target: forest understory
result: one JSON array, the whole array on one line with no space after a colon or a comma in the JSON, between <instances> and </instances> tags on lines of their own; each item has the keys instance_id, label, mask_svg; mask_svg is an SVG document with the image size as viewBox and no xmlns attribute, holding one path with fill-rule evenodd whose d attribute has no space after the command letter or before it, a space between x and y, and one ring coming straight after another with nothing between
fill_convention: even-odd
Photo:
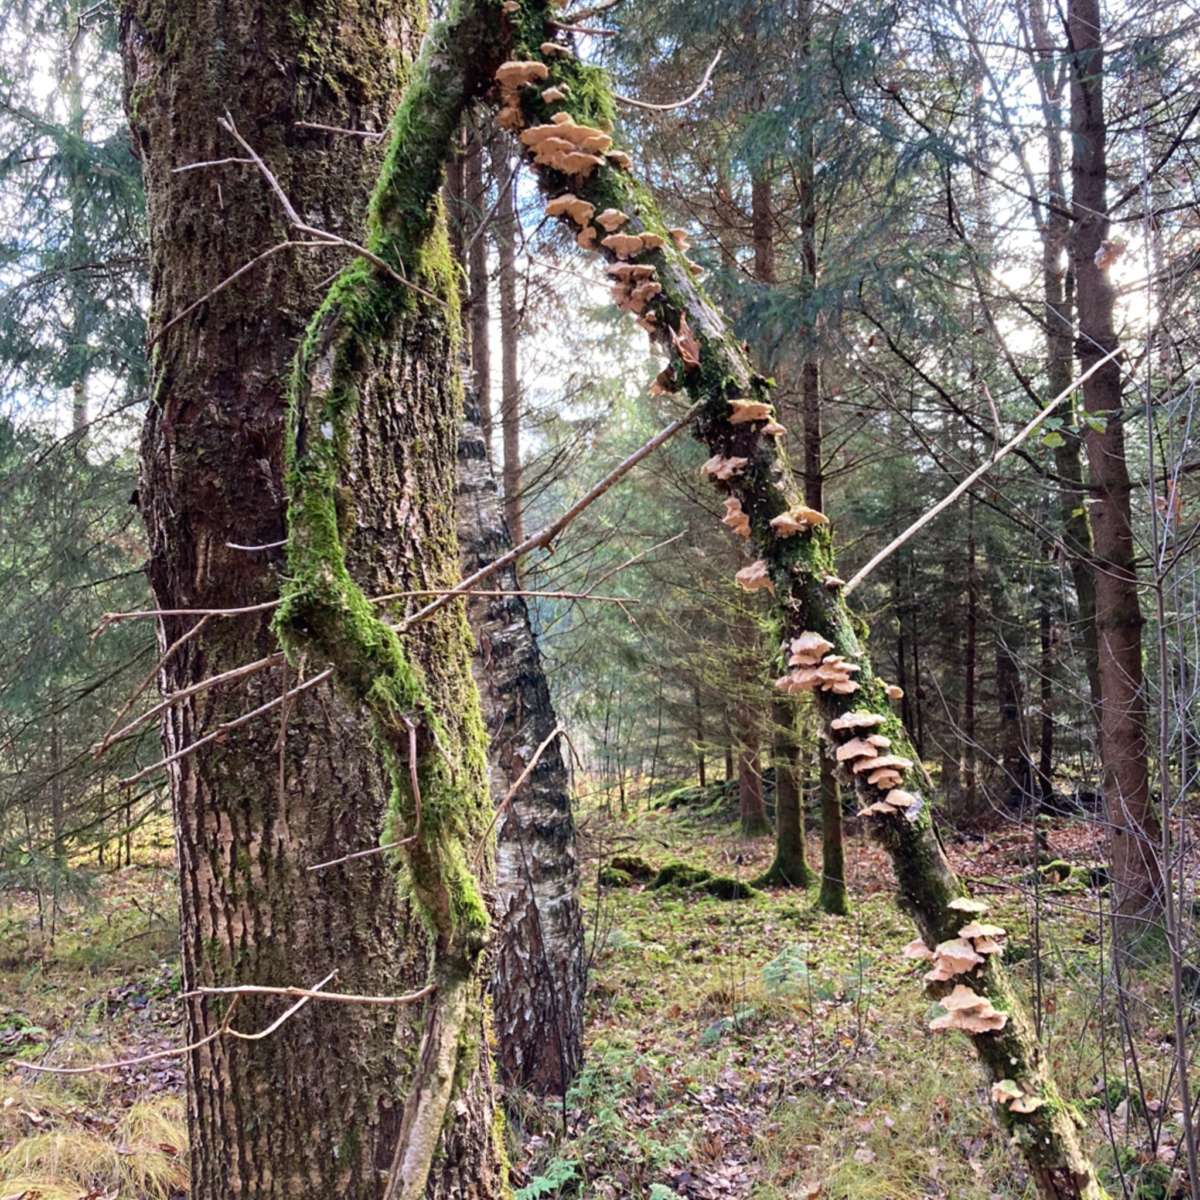
<instances>
[{"instance_id":1,"label":"forest understory","mask_svg":"<svg viewBox=\"0 0 1200 1200\"><path fill-rule=\"evenodd\" d=\"M825 915L809 890L771 888L729 900L686 886L655 886L654 870L681 862L748 885L771 864L772 839L741 836L722 788L688 786L633 799L625 817L596 802L579 815L591 965L584 1065L563 1104L514 1089L505 1095L515 1196L712 1200L892 1200L1016 1200L1036 1195L990 1115L987 1090L968 1043L926 1031L934 1006L919 986L925 964L900 956L911 926L894 902L895 885L887 855L851 822L846 841L850 916ZM1127 1007L1141 1053L1142 1094L1123 1051L1118 1014L1096 985L1110 966L1109 932L1094 872L1104 852L1095 823L1082 813L1040 820L1039 881L1031 875L1033 827L1004 816L946 839L949 861L1009 932L1006 957L1023 997L1036 1014L1055 1078L1110 1189L1141 1199L1184 1196L1178 1122L1160 1108L1155 1083L1169 1077L1173 1053L1166 961L1141 966ZM170 830L158 822L137 835L132 865L99 872L90 897L65 903L53 943L39 925L33 896L13 897L5 917L6 958L0 966L0 1058L66 1066L94 1065L173 1050L182 1038ZM0 1091L0 1195L6 1200L170 1200L188 1193L182 1061L172 1058L63 1079L5 1073ZM820 832L809 829L808 860L820 862ZM672 807L672 799L690 790L693 803Z\"/></svg>"}]
</instances>

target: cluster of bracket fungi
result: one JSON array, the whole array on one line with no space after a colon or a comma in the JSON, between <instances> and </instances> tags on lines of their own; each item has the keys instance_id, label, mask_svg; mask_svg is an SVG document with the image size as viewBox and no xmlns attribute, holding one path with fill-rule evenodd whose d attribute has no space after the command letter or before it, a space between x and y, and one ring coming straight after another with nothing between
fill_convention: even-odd
<instances>
[{"instance_id":1,"label":"cluster of bracket fungi","mask_svg":"<svg viewBox=\"0 0 1200 1200\"><path fill-rule=\"evenodd\" d=\"M606 268L617 308L634 315L651 337L666 334L687 370L699 367L699 346L681 313L677 330L660 323L662 286L654 263L634 260L670 248L684 256L689 247L686 230L631 231L629 214L611 207L597 213L594 204L564 189L547 203L547 216L569 222L581 249L608 251L614 260ZM571 96L568 83L552 81L549 62L572 57L570 48L550 40L538 47L544 61L505 61L495 73L501 101L497 124L516 134L536 168L553 170L577 187L602 166L628 171L632 165L628 154L612 147L611 129L580 124L568 111L555 112L547 123L526 126L521 92L536 87L544 105L562 104ZM904 948L904 955L933 963L925 978L932 984L954 982L952 990L939 1001L944 1013L930 1021L931 1030L957 1029L975 1035L1003 1030L1008 1016L969 986L969 977L1004 946L1005 930L981 920L987 905L965 897L951 901L949 907L971 915L956 937L929 949L919 938ZM868 814L917 816L920 800L902 786L913 761L890 752L891 740L877 730L887 719L881 714L853 711L832 720L830 727L836 761L881 795L863 810ZM804 631L787 646L789 672L776 681L776 688L788 694L821 691L850 696L860 688L852 677L860 667L834 652L833 644L814 631ZM730 425L761 424L760 434L780 438L786 433L767 401L732 398L728 418ZM778 539L804 535L829 522L824 513L799 504L769 521L772 532ZM992 1101L1014 1113L1031 1113L1044 1103L1008 1078L992 1086ZM749 459L715 453L704 465L701 472L715 481L727 482L744 472ZM774 590L766 561L760 558L737 572L736 581L745 590ZM750 539L750 521L737 496L728 496L722 521L737 538ZM675 390L669 367L653 384L652 395ZM893 684L885 689L889 700L901 700L903 691ZM832 590L843 584L832 574L822 582ZM517 11L517 0L504 0L504 11ZM701 269L684 257L685 266L695 276Z\"/></svg>"}]
</instances>

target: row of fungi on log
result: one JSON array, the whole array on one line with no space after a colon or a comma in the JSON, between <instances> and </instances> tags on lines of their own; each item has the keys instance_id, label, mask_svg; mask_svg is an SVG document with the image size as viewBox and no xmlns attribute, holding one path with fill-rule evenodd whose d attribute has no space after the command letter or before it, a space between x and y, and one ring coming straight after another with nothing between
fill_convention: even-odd
<instances>
[{"instance_id":1,"label":"row of fungi on log","mask_svg":"<svg viewBox=\"0 0 1200 1200\"><path fill-rule=\"evenodd\" d=\"M554 112L546 123L526 125L522 92L535 88L543 106L566 104L571 97L570 84L553 80L546 60L504 62L495 74L500 93L499 125L516 134L535 169L558 173L542 178L557 194L547 203L547 215L570 224L580 249L608 252L613 260L607 268L617 308L634 315L647 334L669 345L687 373L700 367L700 346L681 310L674 328L655 264L634 259L670 248L683 256L683 265L694 278L703 272L685 256L689 246L685 229L632 232L630 215L612 206L599 212L590 201L576 194L599 168L630 171L630 156L612 146L611 130L579 122L567 111ZM956 1029L977 1038L1004 1030L1009 1017L970 984L987 969L988 957L1002 954L1006 931L981 920L987 904L962 896L949 904L970 917L955 937L930 949L919 939L905 947L905 956L932 961L925 980L939 994L942 1013L929 1023L934 1031ZM905 775L914 765L911 759L892 753L892 740L879 731L888 719L879 713L851 710L833 718L829 727L832 756L871 800L862 811L877 818L917 821L921 808L920 797L904 788ZM860 689L853 677L860 669L817 632L806 630L784 647L789 671L775 683L784 694L820 692L846 698ZM753 425L760 435L780 439L787 433L768 402L756 399L729 399L729 426ZM806 536L829 521L823 513L798 503L768 521L773 539ZM992 1101L1013 1114L1032 1114L1045 1102L1006 1077L992 1085ZM700 470L715 483L730 486L750 465L747 457L715 453ZM775 591L767 561L760 558L737 572L736 583L746 591ZM751 540L751 521L737 495L726 496L722 522L738 539ZM678 390L673 364L656 378L650 394L663 395ZM573 57L568 48L550 40L539 47L542 58L552 62ZM821 582L835 592L845 584L830 573ZM889 684L884 693L893 702L904 697L901 688ZM505 0L504 10L515 13L518 0Z\"/></svg>"}]
</instances>

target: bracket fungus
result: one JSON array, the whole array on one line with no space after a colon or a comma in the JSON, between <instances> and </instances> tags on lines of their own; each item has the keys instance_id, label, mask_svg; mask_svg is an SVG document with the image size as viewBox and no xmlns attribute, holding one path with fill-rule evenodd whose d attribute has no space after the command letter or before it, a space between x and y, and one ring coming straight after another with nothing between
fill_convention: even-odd
<instances>
[{"instance_id":1,"label":"bracket fungus","mask_svg":"<svg viewBox=\"0 0 1200 1200\"><path fill-rule=\"evenodd\" d=\"M538 61L529 61L512 60L502 63L497 69L494 77L503 89L515 89L533 82L545 80L549 77L549 69L546 64Z\"/></svg>"},{"instance_id":2,"label":"bracket fungus","mask_svg":"<svg viewBox=\"0 0 1200 1200\"><path fill-rule=\"evenodd\" d=\"M923 960L929 960L933 959L933 953L921 938L916 938L905 945L901 952L904 958Z\"/></svg>"},{"instance_id":3,"label":"bracket fungus","mask_svg":"<svg viewBox=\"0 0 1200 1200\"><path fill-rule=\"evenodd\" d=\"M564 84L558 84L542 90L541 95L542 100L547 103L556 103L565 100L570 90L568 85Z\"/></svg>"},{"instance_id":4,"label":"bracket fungus","mask_svg":"<svg viewBox=\"0 0 1200 1200\"><path fill-rule=\"evenodd\" d=\"M875 757L878 753L877 749L864 739L854 738L838 746L835 755L836 761L843 762L859 758Z\"/></svg>"},{"instance_id":5,"label":"bracket fungus","mask_svg":"<svg viewBox=\"0 0 1200 1200\"><path fill-rule=\"evenodd\" d=\"M904 695L903 689L894 684L889 684L885 690L885 694L890 701L897 702L903 699Z\"/></svg>"},{"instance_id":6,"label":"bracket fungus","mask_svg":"<svg viewBox=\"0 0 1200 1200\"><path fill-rule=\"evenodd\" d=\"M732 411L728 419L731 425L736 425L768 420L772 415L772 406L765 402L740 399L730 399Z\"/></svg>"},{"instance_id":7,"label":"bracket fungus","mask_svg":"<svg viewBox=\"0 0 1200 1200\"><path fill-rule=\"evenodd\" d=\"M583 249L592 250L596 249L597 243L597 233L594 227L588 225L582 229L576 237L576 244Z\"/></svg>"},{"instance_id":8,"label":"bracket fungus","mask_svg":"<svg viewBox=\"0 0 1200 1200\"><path fill-rule=\"evenodd\" d=\"M987 913L989 909L989 903L983 900L966 896L960 896L950 901L947 906L951 910L969 913L975 915L982 915Z\"/></svg>"},{"instance_id":9,"label":"bracket fungus","mask_svg":"<svg viewBox=\"0 0 1200 1200\"><path fill-rule=\"evenodd\" d=\"M687 251L691 245L688 233L685 229L678 227L668 229L667 233L677 250L682 253Z\"/></svg>"},{"instance_id":10,"label":"bracket fungus","mask_svg":"<svg viewBox=\"0 0 1200 1200\"><path fill-rule=\"evenodd\" d=\"M619 258L626 259L641 252L644 243L639 235L617 233L610 234L601 240L601 244L612 251Z\"/></svg>"},{"instance_id":11,"label":"bracket fungus","mask_svg":"<svg viewBox=\"0 0 1200 1200\"><path fill-rule=\"evenodd\" d=\"M789 648L788 664L794 666L815 666L833 648L833 644L815 631L803 631L799 637L793 639Z\"/></svg>"},{"instance_id":12,"label":"bracket fungus","mask_svg":"<svg viewBox=\"0 0 1200 1200\"><path fill-rule=\"evenodd\" d=\"M823 513L801 504L780 514L771 520L770 525L781 538L807 532L814 527L828 524L828 519Z\"/></svg>"},{"instance_id":13,"label":"bracket fungus","mask_svg":"<svg viewBox=\"0 0 1200 1200\"><path fill-rule=\"evenodd\" d=\"M724 499L725 514L722 518L722 523L729 528L737 536L744 539L749 539L751 532L749 518L742 508L740 500L736 497L731 496Z\"/></svg>"},{"instance_id":14,"label":"bracket fungus","mask_svg":"<svg viewBox=\"0 0 1200 1200\"><path fill-rule=\"evenodd\" d=\"M850 731L862 729L871 729L885 722L886 718L880 714L866 713L855 711L843 715L833 720L830 727L834 732Z\"/></svg>"},{"instance_id":15,"label":"bracket fungus","mask_svg":"<svg viewBox=\"0 0 1200 1200\"><path fill-rule=\"evenodd\" d=\"M890 768L896 771L902 772L912 767L912 760L899 756L889 754L876 757L870 760L865 760L854 767L856 773L866 770L874 771L883 768Z\"/></svg>"},{"instance_id":16,"label":"bracket fungus","mask_svg":"<svg viewBox=\"0 0 1200 1200\"><path fill-rule=\"evenodd\" d=\"M618 209L608 208L596 216L596 223L602 226L607 233L614 233L629 221L628 215Z\"/></svg>"},{"instance_id":17,"label":"bracket fungus","mask_svg":"<svg viewBox=\"0 0 1200 1200\"><path fill-rule=\"evenodd\" d=\"M787 431L785 427L776 420L770 419L762 429L762 434L777 438L785 436Z\"/></svg>"},{"instance_id":18,"label":"bracket fungus","mask_svg":"<svg viewBox=\"0 0 1200 1200\"><path fill-rule=\"evenodd\" d=\"M979 995L960 983L951 993L939 1002L946 1011L944 1015L933 1019L928 1026L931 1031L957 1029L974 1035L1002 1030L1007 1022L1007 1014L995 1009L987 997Z\"/></svg>"},{"instance_id":19,"label":"bracket fungus","mask_svg":"<svg viewBox=\"0 0 1200 1200\"><path fill-rule=\"evenodd\" d=\"M574 58L574 55L570 49L558 43L547 41L540 44L539 51L544 57Z\"/></svg>"},{"instance_id":20,"label":"bracket fungus","mask_svg":"<svg viewBox=\"0 0 1200 1200\"><path fill-rule=\"evenodd\" d=\"M650 251L662 249L665 245L665 239L660 235L644 231L641 235L644 245L644 249Z\"/></svg>"},{"instance_id":21,"label":"bracket fungus","mask_svg":"<svg viewBox=\"0 0 1200 1200\"><path fill-rule=\"evenodd\" d=\"M628 154L623 151L617 150L607 150L604 156L614 167L628 171L632 168L632 160Z\"/></svg>"},{"instance_id":22,"label":"bracket fungus","mask_svg":"<svg viewBox=\"0 0 1200 1200\"><path fill-rule=\"evenodd\" d=\"M991 1096L992 1102L1015 1113L1028 1115L1044 1105L1045 1101L1026 1092L1012 1079L1003 1079L992 1085Z\"/></svg>"},{"instance_id":23,"label":"bracket fungus","mask_svg":"<svg viewBox=\"0 0 1200 1200\"><path fill-rule=\"evenodd\" d=\"M741 457L726 457L716 453L701 466L701 473L708 475L718 480L726 481L741 473L748 463L748 459Z\"/></svg>"},{"instance_id":24,"label":"bracket fungus","mask_svg":"<svg viewBox=\"0 0 1200 1200\"><path fill-rule=\"evenodd\" d=\"M773 592L774 586L768 575L768 565L765 560L760 559L736 572L735 579L739 586L748 592L763 589Z\"/></svg>"},{"instance_id":25,"label":"bracket fungus","mask_svg":"<svg viewBox=\"0 0 1200 1200\"><path fill-rule=\"evenodd\" d=\"M594 212L594 206L589 202L578 197L571 193L566 193L551 200L547 205L546 212L548 216L556 217L566 215L576 224L582 227L588 224Z\"/></svg>"}]
</instances>

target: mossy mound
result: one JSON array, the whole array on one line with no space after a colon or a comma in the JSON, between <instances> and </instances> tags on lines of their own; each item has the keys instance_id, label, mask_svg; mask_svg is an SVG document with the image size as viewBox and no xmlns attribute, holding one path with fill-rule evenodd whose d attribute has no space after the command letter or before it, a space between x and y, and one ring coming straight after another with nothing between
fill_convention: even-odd
<instances>
[{"instance_id":1,"label":"mossy mound","mask_svg":"<svg viewBox=\"0 0 1200 1200\"><path fill-rule=\"evenodd\" d=\"M608 867L617 871L624 872L632 879L640 881L645 881L655 878L658 873L658 869L646 860L636 855L615 855L609 861Z\"/></svg>"},{"instance_id":2,"label":"mossy mound","mask_svg":"<svg viewBox=\"0 0 1200 1200\"><path fill-rule=\"evenodd\" d=\"M669 888L702 893L726 900L751 899L761 894L753 887L741 881L728 876L719 876L705 869L682 862L673 862L664 865L649 885L650 890L659 890Z\"/></svg>"},{"instance_id":3,"label":"mossy mound","mask_svg":"<svg viewBox=\"0 0 1200 1200\"><path fill-rule=\"evenodd\" d=\"M630 873L610 864L601 868L599 872L598 879L600 886L610 888L627 888L633 885L634 880Z\"/></svg>"}]
</instances>

